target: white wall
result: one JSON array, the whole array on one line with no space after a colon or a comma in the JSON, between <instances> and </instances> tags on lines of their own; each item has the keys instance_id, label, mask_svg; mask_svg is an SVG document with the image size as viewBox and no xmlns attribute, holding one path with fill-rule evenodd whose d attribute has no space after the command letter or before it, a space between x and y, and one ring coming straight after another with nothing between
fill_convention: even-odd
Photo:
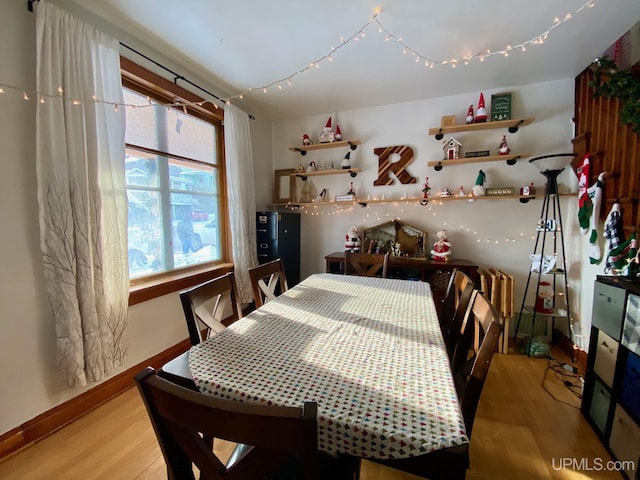
<instances>
[{"instance_id":1,"label":"white wall","mask_svg":"<svg viewBox=\"0 0 640 480\"><path fill-rule=\"evenodd\" d=\"M469 104L477 105L478 93L337 113L332 124L340 124L344 139L357 138L363 142L351 156L352 166L364 170L353 181L359 198L373 197L398 198L403 196L420 198L425 177L429 177L433 197L446 186L456 193L461 185L469 193L481 168L488 176L484 187L520 186L534 182L539 192L544 192L545 179L534 166L522 159L512 167L503 162L480 163L446 167L438 173L426 162L442 158L441 142L427 134L429 128L439 126L441 116L455 114L459 123L463 123ZM302 277L325 270L324 255L343 250L344 235L351 224L363 229L396 218L426 230L429 235L425 245L431 248L437 231L445 227L452 243L454 257L472 260L482 268L496 267L516 277L516 310L519 311L528 275L529 257L534 247L535 228L542 206L542 195L524 205L515 200L485 200L473 202L432 202L426 207L416 204L370 204L368 208L324 207L305 210L302 215ZM487 130L454 134L467 151L489 149L494 153L504 133L513 153L529 153L533 156L572 152L574 100L574 81L569 79L500 90L514 92L514 117L535 117L535 121L512 135L502 130ZM569 271L570 304L574 319L583 321L573 326L575 333L589 332L591 284L596 273L583 252L586 240L577 233L577 196L561 197ZM330 149L311 151L304 157L288 150L289 146L300 144L302 134L308 133L315 141L329 114L287 120L274 123L274 168L292 168L301 162L305 167L311 161L321 164L342 159L347 149ZM408 171L418 179L417 184L376 187L372 184L377 177L378 158L373 152L374 148L405 144L413 148L415 158ZM347 192L351 179L348 175L310 177L314 195L326 187L331 197ZM572 171L568 169L559 176L560 191L577 192L577 180ZM499 91L483 91L486 100ZM533 282L528 292L536 293Z\"/></svg>"}]
</instances>

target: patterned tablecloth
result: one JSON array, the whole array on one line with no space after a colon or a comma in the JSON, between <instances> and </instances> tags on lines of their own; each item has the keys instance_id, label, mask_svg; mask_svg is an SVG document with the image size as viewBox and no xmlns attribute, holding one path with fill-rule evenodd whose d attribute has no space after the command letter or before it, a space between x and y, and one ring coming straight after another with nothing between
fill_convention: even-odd
<instances>
[{"instance_id":1,"label":"patterned tablecloth","mask_svg":"<svg viewBox=\"0 0 640 480\"><path fill-rule=\"evenodd\" d=\"M328 274L316 274L213 337L191 349L189 365L194 379L201 391L219 397L254 403L300 406L304 400L318 402L319 446L321 450L372 458L405 458L468 442L429 285L421 282Z\"/></svg>"}]
</instances>

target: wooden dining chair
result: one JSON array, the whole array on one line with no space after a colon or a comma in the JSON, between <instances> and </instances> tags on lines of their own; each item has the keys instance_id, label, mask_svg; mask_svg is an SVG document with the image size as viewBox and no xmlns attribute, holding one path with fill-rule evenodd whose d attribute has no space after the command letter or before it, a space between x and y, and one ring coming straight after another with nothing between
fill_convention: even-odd
<instances>
[{"instance_id":1,"label":"wooden dining chair","mask_svg":"<svg viewBox=\"0 0 640 480\"><path fill-rule=\"evenodd\" d=\"M389 258L389 253L385 254L357 253L347 251L345 254L345 266L344 273L347 275L354 275L371 277L376 276L386 278Z\"/></svg>"},{"instance_id":2,"label":"wooden dining chair","mask_svg":"<svg viewBox=\"0 0 640 480\"><path fill-rule=\"evenodd\" d=\"M209 480L289 479L314 480L330 479L355 480L359 469L359 460L348 457L333 458L318 452L317 419L317 406L315 402L305 402L300 408L249 404L220 398L183 388L157 375L153 368L148 367L135 376L136 384L144 402L167 466L167 475L169 480L195 480L193 465L199 470L202 478ZM237 444L227 462L223 462L212 449L206 438L221 438Z\"/></svg>"},{"instance_id":3,"label":"wooden dining chair","mask_svg":"<svg viewBox=\"0 0 640 480\"><path fill-rule=\"evenodd\" d=\"M224 329L229 324L241 318L242 314L241 307L236 295L236 286L233 271L226 274L184 291L179 294L184 312L190 339L192 345L197 345L210 336Z\"/></svg>"},{"instance_id":4,"label":"wooden dining chair","mask_svg":"<svg viewBox=\"0 0 640 480\"><path fill-rule=\"evenodd\" d=\"M455 348L462 334L462 330L471 312L471 308L477 292L472 283L467 283L458 300L457 305L450 319L443 318L440 324L447 352L450 362L452 361Z\"/></svg>"},{"instance_id":5,"label":"wooden dining chair","mask_svg":"<svg viewBox=\"0 0 640 480\"><path fill-rule=\"evenodd\" d=\"M253 290L254 300L256 309L269 301L274 299L278 295L287 291L288 286L284 268L284 264L283 259L279 258L248 270Z\"/></svg>"},{"instance_id":6,"label":"wooden dining chair","mask_svg":"<svg viewBox=\"0 0 640 480\"><path fill-rule=\"evenodd\" d=\"M476 291L466 319L461 329L462 332L454 350L451 368L457 392L461 402L467 433L470 437L476 412L482 390L493 356L498 350L499 338L503 328L500 322L500 317L496 309L482 292Z\"/></svg>"},{"instance_id":7,"label":"wooden dining chair","mask_svg":"<svg viewBox=\"0 0 640 480\"><path fill-rule=\"evenodd\" d=\"M467 325L465 329L465 338L467 349L475 352L469 360L469 369L460 368L453 372L454 381L459 399L467 436L471 440L475 416L482 391L494 353L498 350L499 338L502 330L496 310L481 292L476 291L467 321L472 327ZM432 480L464 480L470 464L468 444L433 451L402 462L402 469L407 472L412 473L422 478L428 478ZM400 467L400 462L393 460L381 460L373 459L372 461L392 467ZM464 342L460 341L456 347L464 348Z\"/></svg>"},{"instance_id":8,"label":"wooden dining chair","mask_svg":"<svg viewBox=\"0 0 640 480\"><path fill-rule=\"evenodd\" d=\"M459 269L454 268L451 275L444 297L441 302L441 307L439 310L439 320L442 327L443 322L451 321L458 306L461 296L467 285L471 285L475 288L474 282L469 276Z\"/></svg>"}]
</instances>

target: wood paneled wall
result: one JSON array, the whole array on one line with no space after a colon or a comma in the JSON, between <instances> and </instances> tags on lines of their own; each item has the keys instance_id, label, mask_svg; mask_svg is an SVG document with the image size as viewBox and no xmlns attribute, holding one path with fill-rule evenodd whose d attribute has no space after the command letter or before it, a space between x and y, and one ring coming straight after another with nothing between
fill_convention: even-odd
<instances>
[{"instance_id":1,"label":"wood paneled wall","mask_svg":"<svg viewBox=\"0 0 640 480\"><path fill-rule=\"evenodd\" d=\"M636 229L640 236L640 211L639 207L640 187L640 135L633 132L630 126L621 124L619 118L620 100L593 96L594 88L589 85L593 77L593 72L588 67L575 79L575 115L576 137L574 141L574 151L577 155L576 162L580 161L585 153L591 153L591 186L600 172L605 171L610 174L606 177L601 216L604 220L610 209L616 198L621 205L625 230L627 235Z\"/></svg>"}]
</instances>

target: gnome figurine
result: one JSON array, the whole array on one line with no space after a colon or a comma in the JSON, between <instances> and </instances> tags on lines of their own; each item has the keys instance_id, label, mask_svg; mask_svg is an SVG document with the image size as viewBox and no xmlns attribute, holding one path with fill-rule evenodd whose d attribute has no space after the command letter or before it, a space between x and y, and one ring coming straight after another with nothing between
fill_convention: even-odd
<instances>
[{"instance_id":1,"label":"gnome figurine","mask_svg":"<svg viewBox=\"0 0 640 480\"><path fill-rule=\"evenodd\" d=\"M342 139L342 134L339 125L336 125L335 140L337 141L341 141Z\"/></svg>"},{"instance_id":2,"label":"gnome figurine","mask_svg":"<svg viewBox=\"0 0 640 480\"><path fill-rule=\"evenodd\" d=\"M486 122L487 120L487 115L485 105L484 97L482 92L481 91L479 98L476 117L475 118L474 123L479 123Z\"/></svg>"},{"instance_id":3,"label":"gnome figurine","mask_svg":"<svg viewBox=\"0 0 640 480\"><path fill-rule=\"evenodd\" d=\"M470 105L468 111L465 121L466 124L469 124L474 123L474 116L473 105Z\"/></svg>"},{"instance_id":4,"label":"gnome figurine","mask_svg":"<svg viewBox=\"0 0 640 480\"><path fill-rule=\"evenodd\" d=\"M475 184L472 189L473 196L484 196L485 194L484 183L486 179L486 174L481 170L480 170L477 177Z\"/></svg>"},{"instance_id":5,"label":"gnome figurine","mask_svg":"<svg viewBox=\"0 0 640 480\"><path fill-rule=\"evenodd\" d=\"M319 139L319 143L329 143L335 141L335 136L334 132L332 128L332 120L330 116L320 134Z\"/></svg>"},{"instance_id":6,"label":"gnome figurine","mask_svg":"<svg viewBox=\"0 0 640 480\"><path fill-rule=\"evenodd\" d=\"M344 169L349 169L351 168L350 153L352 152L348 151L341 163L341 168Z\"/></svg>"},{"instance_id":7,"label":"gnome figurine","mask_svg":"<svg viewBox=\"0 0 640 480\"><path fill-rule=\"evenodd\" d=\"M511 151L507 143L506 137L507 136L503 135L501 142L498 148L498 151L499 155L506 155L510 154Z\"/></svg>"}]
</instances>

